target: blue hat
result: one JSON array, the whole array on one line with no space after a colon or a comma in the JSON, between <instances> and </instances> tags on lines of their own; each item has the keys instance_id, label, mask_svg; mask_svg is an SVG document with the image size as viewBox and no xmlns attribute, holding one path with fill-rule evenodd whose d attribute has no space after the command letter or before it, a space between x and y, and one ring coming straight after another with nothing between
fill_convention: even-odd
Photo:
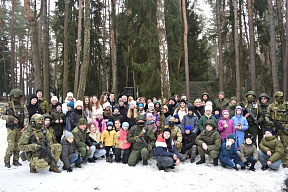
<instances>
[{"instance_id":1,"label":"blue hat","mask_svg":"<svg viewBox=\"0 0 288 192\"><path fill-rule=\"evenodd\" d=\"M127 122L123 122L122 127L122 128L127 127L129 128L129 123Z\"/></svg>"},{"instance_id":2,"label":"blue hat","mask_svg":"<svg viewBox=\"0 0 288 192\"><path fill-rule=\"evenodd\" d=\"M114 127L113 126L113 122L112 121L108 121L107 123L107 127L110 126Z\"/></svg>"},{"instance_id":3,"label":"blue hat","mask_svg":"<svg viewBox=\"0 0 288 192\"><path fill-rule=\"evenodd\" d=\"M227 139L234 139L232 140L236 141L236 135L232 133L230 134L229 135Z\"/></svg>"},{"instance_id":4,"label":"blue hat","mask_svg":"<svg viewBox=\"0 0 288 192\"><path fill-rule=\"evenodd\" d=\"M174 118L178 118L179 120L179 116L180 115L176 114L175 113Z\"/></svg>"},{"instance_id":5,"label":"blue hat","mask_svg":"<svg viewBox=\"0 0 288 192\"><path fill-rule=\"evenodd\" d=\"M118 109L120 112L120 109L117 105L113 107L113 113L115 109Z\"/></svg>"},{"instance_id":6,"label":"blue hat","mask_svg":"<svg viewBox=\"0 0 288 192\"><path fill-rule=\"evenodd\" d=\"M185 125L185 130L190 130L191 133L191 127L192 126L188 125L186 127Z\"/></svg>"},{"instance_id":7,"label":"blue hat","mask_svg":"<svg viewBox=\"0 0 288 192\"><path fill-rule=\"evenodd\" d=\"M273 130L271 129L266 129L265 132L267 131L270 132L274 137L275 134Z\"/></svg>"},{"instance_id":8,"label":"blue hat","mask_svg":"<svg viewBox=\"0 0 288 192\"><path fill-rule=\"evenodd\" d=\"M74 101L70 101L67 105L68 106L73 109L74 109Z\"/></svg>"},{"instance_id":9,"label":"blue hat","mask_svg":"<svg viewBox=\"0 0 288 192\"><path fill-rule=\"evenodd\" d=\"M143 103L139 103L138 106L139 107L140 106L144 107Z\"/></svg>"}]
</instances>

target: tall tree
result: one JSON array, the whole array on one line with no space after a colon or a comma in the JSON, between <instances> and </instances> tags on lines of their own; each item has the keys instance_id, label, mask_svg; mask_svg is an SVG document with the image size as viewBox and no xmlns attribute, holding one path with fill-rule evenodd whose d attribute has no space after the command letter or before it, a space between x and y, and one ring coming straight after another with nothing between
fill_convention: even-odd
<instances>
[{"instance_id":1,"label":"tall tree","mask_svg":"<svg viewBox=\"0 0 288 192\"><path fill-rule=\"evenodd\" d=\"M216 0L216 12L217 28L218 40L219 58L219 90L222 91L224 90L224 84L223 67L223 60L222 43L221 26L221 15L220 10L221 0Z\"/></svg>"},{"instance_id":2,"label":"tall tree","mask_svg":"<svg viewBox=\"0 0 288 192\"><path fill-rule=\"evenodd\" d=\"M68 66L69 62L68 60L69 54L68 37L69 39L68 30L69 10L69 0L65 0L64 21L64 61L63 78L63 95L62 93L63 98L65 98L68 91Z\"/></svg>"},{"instance_id":3,"label":"tall tree","mask_svg":"<svg viewBox=\"0 0 288 192\"><path fill-rule=\"evenodd\" d=\"M111 53L112 71L113 71L112 74L113 74L112 79L112 92L114 92L117 96L118 94L118 77L117 72L118 74L117 65L117 51L115 30L116 22L115 20L116 16L116 0L111 0L112 13L110 18L111 20Z\"/></svg>"},{"instance_id":4,"label":"tall tree","mask_svg":"<svg viewBox=\"0 0 288 192\"><path fill-rule=\"evenodd\" d=\"M185 81L186 95L188 99L190 98L189 83L189 71L188 54L188 48L187 44L188 28L187 22L186 7L186 3L185 5L186 0L182 0L183 17L184 27L184 52L185 68Z\"/></svg>"},{"instance_id":5,"label":"tall tree","mask_svg":"<svg viewBox=\"0 0 288 192\"><path fill-rule=\"evenodd\" d=\"M15 5L15 0L12 0L12 8L11 25L11 84L12 88L15 88L15 76L14 71L15 65L14 67L15 63L15 42L14 25L15 24L14 21Z\"/></svg>"},{"instance_id":6,"label":"tall tree","mask_svg":"<svg viewBox=\"0 0 288 192\"><path fill-rule=\"evenodd\" d=\"M84 54L83 60L83 64L81 65L79 85L78 90L77 97L78 99L83 98L84 94L85 94L86 84L86 83L88 68L90 61L90 29L91 25L90 16L91 8L90 10L91 0L85 0L85 7L84 26L84 43L83 56Z\"/></svg>"},{"instance_id":7,"label":"tall tree","mask_svg":"<svg viewBox=\"0 0 288 192\"><path fill-rule=\"evenodd\" d=\"M288 75L288 0L286 0L286 53L285 51L286 57L286 63L283 63L283 89L285 100L287 100L288 96L287 97L288 91L288 81L287 83Z\"/></svg>"},{"instance_id":8,"label":"tall tree","mask_svg":"<svg viewBox=\"0 0 288 192\"><path fill-rule=\"evenodd\" d=\"M104 0L104 5L103 22L103 55L102 53L103 58L103 62L102 66L103 72L103 91L104 91L108 90L107 75L106 57L106 6L107 8L106 3L107 5L106 0Z\"/></svg>"},{"instance_id":9,"label":"tall tree","mask_svg":"<svg viewBox=\"0 0 288 192\"><path fill-rule=\"evenodd\" d=\"M278 75L278 70L276 54L276 49L275 28L274 17L274 13L273 9L272 0L267 0L268 4L269 26L270 32L270 52L271 58L272 72L273 90L275 92L279 90Z\"/></svg>"},{"instance_id":10,"label":"tall tree","mask_svg":"<svg viewBox=\"0 0 288 192\"><path fill-rule=\"evenodd\" d=\"M237 14L238 16L237 9L237 0L233 0L234 6L234 37L235 53L235 57L236 75L236 96L238 100L240 100L241 94L241 88L240 71L239 54L239 48L238 31L238 23Z\"/></svg>"},{"instance_id":11,"label":"tall tree","mask_svg":"<svg viewBox=\"0 0 288 192\"><path fill-rule=\"evenodd\" d=\"M49 78L50 74L49 59L49 28L48 24L47 7L47 0L44 0L43 9L43 18L44 26L43 30L44 34L43 54L43 58L44 80L44 96L49 102L50 98L50 83Z\"/></svg>"}]
</instances>

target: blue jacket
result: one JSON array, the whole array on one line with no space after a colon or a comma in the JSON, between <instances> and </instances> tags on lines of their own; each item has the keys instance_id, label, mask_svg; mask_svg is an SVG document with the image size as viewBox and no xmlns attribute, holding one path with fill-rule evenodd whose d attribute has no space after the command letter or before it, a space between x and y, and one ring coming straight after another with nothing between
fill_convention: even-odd
<instances>
[{"instance_id":1,"label":"blue jacket","mask_svg":"<svg viewBox=\"0 0 288 192\"><path fill-rule=\"evenodd\" d=\"M235 129L236 140L235 144L237 148L239 148L243 142L244 140L244 135L245 135L244 131L248 129L249 127L247 120L244 116L243 118L243 111L242 107L238 106L235 109L235 115L231 120L233 121ZM242 112L240 116L236 114L236 112L237 108L241 108ZM242 126L242 130L237 130L236 128L240 122L241 126Z\"/></svg>"},{"instance_id":2,"label":"blue jacket","mask_svg":"<svg viewBox=\"0 0 288 192\"><path fill-rule=\"evenodd\" d=\"M155 146L155 158L157 159L158 156L167 157L171 157L172 159L175 153L180 160L180 156L170 136L170 138L169 144L170 142L170 148L165 141L165 139L161 136L164 134L159 134Z\"/></svg>"},{"instance_id":3,"label":"blue jacket","mask_svg":"<svg viewBox=\"0 0 288 192\"><path fill-rule=\"evenodd\" d=\"M226 145L226 139L224 139L221 145L219 156L220 161L223 162L227 161L227 160L239 158L238 157L237 151L238 151L235 145L235 143L231 145L231 146L230 150L227 150Z\"/></svg>"}]
</instances>

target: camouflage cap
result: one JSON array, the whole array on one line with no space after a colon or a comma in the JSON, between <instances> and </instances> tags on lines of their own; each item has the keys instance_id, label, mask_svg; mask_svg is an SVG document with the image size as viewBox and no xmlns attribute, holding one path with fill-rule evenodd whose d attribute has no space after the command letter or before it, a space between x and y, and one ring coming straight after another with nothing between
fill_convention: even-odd
<instances>
[{"instance_id":1,"label":"camouflage cap","mask_svg":"<svg viewBox=\"0 0 288 192\"><path fill-rule=\"evenodd\" d=\"M205 128L207 125L211 125L214 129L216 126L216 124L214 120L210 119L208 119L205 124Z\"/></svg>"},{"instance_id":2,"label":"camouflage cap","mask_svg":"<svg viewBox=\"0 0 288 192\"><path fill-rule=\"evenodd\" d=\"M169 120L169 122L175 122L175 118L174 117L170 117Z\"/></svg>"},{"instance_id":3,"label":"camouflage cap","mask_svg":"<svg viewBox=\"0 0 288 192\"><path fill-rule=\"evenodd\" d=\"M220 91L218 94L218 95L222 94L225 95L224 91Z\"/></svg>"},{"instance_id":4,"label":"camouflage cap","mask_svg":"<svg viewBox=\"0 0 288 192\"><path fill-rule=\"evenodd\" d=\"M10 93L10 96L18 95L22 96L23 94L23 92L19 89L12 89Z\"/></svg>"},{"instance_id":5,"label":"camouflage cap","mask_svg":"<svg viewBox=\"0 0 288 192\"><path fill-rule=\"evenodd\" d=\"M78 122L78 126L83 125L87 125L87 120L84 118L80 118Z\"/></svg>"},{"instance_id":6,"label":"camouflage cap","mask_svg":"<svg viewBox=\"0 0 288 192\"><path fill-rule=\"evenodd\" d=\"M31 117L31 122L40 121L44 121L44 117L40 114L37 113L35 114Z\"/></svg>"},{"instance_id":7,"label":"camouflage cap","mask_svg":"<svg viewBox=\"0 0 288 192\"><path fill-rule=\"evenodd\" d=\"M51 121L52 119L52 118L48 113L47 115L46 113L42 115L44 119L49 118L50 118Z\"/></svg>"},{"instance_id":8,"label":"camouflage cap","mask_svg":"<svg viewBox=\"0 0 288 192\"><path fill-rule=\"evenodd\" d=\"M274 97L281 96L283 97L284 95L285 94L281 91L277 91L274 95Z\"/></svg>"},{"instance_id":9,"label":"camouflage cap","mask_svg":"<svg viewBox=\"0 0 288 192\"><path fill-rule=\"evenodd\" d=\"M138 115L136 118L136 122L138 122L140 120L146 121L146 119L144 115Z\"/></svg>"},{"instance_id":10,"label":"camouflage cap","mask_svg":"<svg viewBox=\"0 0 288 192\"><path fill-rule=\"evenodd\" d=\"M237 103L237 98L238 97L234 96L233 97L232 96L230 100L232 100L230 101L235 100Z\"/></svg>"}]
</instances>

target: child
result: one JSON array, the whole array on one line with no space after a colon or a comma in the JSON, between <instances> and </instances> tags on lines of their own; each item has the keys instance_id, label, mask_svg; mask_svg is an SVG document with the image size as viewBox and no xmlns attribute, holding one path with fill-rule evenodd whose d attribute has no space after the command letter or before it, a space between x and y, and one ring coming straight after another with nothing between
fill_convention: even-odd
<instances>
[{"instance_id":1,"label":"child","mask_svg":"<svg viewBox=\"0 0 288 192\"><path fill-rule=\"evenodd\" d=\"M236 136L234 133L230 133L232 134L229 134L228 138L223 140L223 143L222 141L219 157L221 164L222 162L223 167L230 167L236 170L236 171L240 170L237 168L237 164L239 163L239 157L237 153L237 150L235 146ZM233 158L233 162L232 160Z\"/></svg>"},{"instance_id":2,"label":"child","mask_svg":"<svg viewBox=\"0 0 288 192\"><path fill-rule=\"evenodd\" d=\"M111 117L111 118L113 122L114 123L116 119L119 119L122 123L124 119L124 116L121 115L119 111L120 110L118 106L117 105L113 107L113 113Z\"/></svg>"},{"instance_id":3,"label":"child","mask_svg":"<svg viewBox=\"0 0 288 192\"><path fill-rule=\"evenodd\" d=\"M218 130L220 134L221 140L222 142L223 140L223 139L228 137L230 133L231 133L235 134L235 130L233 121L231 119L230 121L229 115L230 115L228 110L223 110L222 113L222 120L219 121L218 126Z\"/></svg>"},{"instance_id":4,"label":"child","mask_svg":"<svg viewBox=\"0 0 288 192\"><path fill-rule=\"evenodd\" d=\"M245 137L245 140L241 146L240 147L238 152L237 150L237 153L240 159L240 161L239 163L241 167L241 170L244 170L246 165L247 167L249 162L250 163L251 163L249 170L254 171L255 171L255 169L254 167L258 159L258 154L256 146L252 144L253 142L254 136L249 134Z\"/></svg>"},{"instance_id":5,"label":"child","mask_svg":"<svg viewBox=\"0 0 288 192\"><path fill-rule=\"evenodd\" d=\"M173 116L175 119L175 126L179 128L180 130L181 128L181 124L180 119L178 114L176 114Z\"/></svg>"},{"instance_id":6,"label":"child","mask_svg":"<svg viewBox=\"0 0 288 192\"><path fill-rule=\"evenodd\" d=\"M247 130L249 126L247 120L243 115L243 111L241 106L237 106L235 109L235 115L231 120L233 121L235 129L236 138L236 142L235 144L237 149L239 149L240 145L243 143L244 139L244 135L245 135L244 131Z\"/></svg>"},{"instance_id":7,"label":"child","mask_svg":"<svg viewBox=\"0 0 288 192\"><path fill-rule=\"evenodd\" d=\"M107 128L103 133L101 136L100 142L103 143L105 143L106 157L106 162L108 162L112 163L113 152L112 149L115 144L115 138L116 132L113 128L113 122L109 121L107 123Z\"/></svg>"},{"instance_id":8,"label":"child","mask_svg":"<svg viewBox=\"0 0 288 192\"><path fill-rule=\"evenodd\" d=\"M215 128L217 128L218 123L216 119L212 114L212 106L210 105L206 105L205 107L205 111L204 115L200 118L198 125L199 130L202 131L205 129L205 124L208 119L210 119L214 121L216 126Z\"/></svg>"},{"instance_id":9,"label":"child","mask_svg":"<svg viewBox=\"0 0 288 192\"><path fill-rule=\"evenodd\" d=\"M62 111L62 104L59 102L57 102L56 105L56 110L54 110L51 114L52 119L51 123L51 127L54 129L56 137L56 141L59 143L60 143L63 132L63 128L65 127L66 118L64 113Z\"/></svg>"},{"instance_id":10,"label":"child","mask_svg":"<svg viewBox=\"0 0 288 192\"><path fill-rule=\"evenodd\" d=\"M146 116L146 126L152 130L154 134L155 134L157 130L157 126L156 126L154 118L153 120L153 115L150 113L149 112Z\"/></svg>"},{"instance_id":11,"label":"child","mask_svg":"<svg viewBox=\"0 0 288 192\"><path fill-rule=\"evenodd\" d=\"M90 102L90 98L88 96L84 96L83 99L83 107L84 115L88 122L88 123L92 123L93 122L92 113L92 102Z\"/></svg>"},{"instance_id":12,"label":"child","mask_svg":"<svg viewBox=\"0 0 288 192\"><path fill-rule=\"evenodd\" d=\"M128 133L129 123L127 122L123 122L122 127L122 129L116 133L115 138L115 144L116 142L115 149L115 161L119 163L120 163L121 159L121 154L123 153L122 161L124 165L128 163L128 159L131 151L130 150L131 143L128 143L126 139L126 137Z\"/></svg>"},{"instance_id":13,"label":"child","mask_svg":"<svg viewBox=\"0 0 288 192\"><path fill-rule=\"evenodd\" d=\"M109 119L110 119L112 115L111 106L109 102L107 102L103 104L103 110L104 108L103 113L103 117L106 123L107 123Z\"/></svg>"},{"instance_id":14,"label":"child","mask_svg":"<svg viewBox=\"0 0 288 192\"><path fill-rule=\"evenodd\" d=\"M219 150L221 146L221 142L219 133L218 132L215 128L216 128L216 124L214 120L210 119L208 119L205 124L206 129L203 130L197 137L195 142L197 145L197 149L201 159L195 164L198 164L196 165L205 163L205 154L207 154L213 158L213 165L216 166L218 165L218 160Z\"/></svg>"},{"instance_id":15,"label":"child","mask_svg":"<svg viewBox=\"0 0 288 192\"><path fill-rule=\"evenodd\" d=\"M215 107L214 110L214 114L213 115L216 119L218 123L220 123L218 122L222 119L221 112L221 108L217 107ZM230 112L229 111L229 116L231 116ZM234 111L233 112L234 114Z\"/></svg>"},{"instance_id":16,"label":"child","mask_svg":"<svg viewBox=\"0 0 288 192\"><path fill-rule=\"evenodd\" d=\"M56 111L56 104L58 101L58 100L57 96L52 96L50 105L49 106L49 111L50 115L55 109Z\"/></svg>"},{"instance_id":17,"label":"child","mask_svg":"<svg viewBox=\"0 0 288 192\"><path fill-rule=\"evenodd\" d=\"M154 109L154 105L151 101L148 105L148 109L146 113L146 117L148 113L151 113L155 122L155 123L158 128L159 124L157 111Z\"/></svg>"},{"instance_id":18,"label":"child","mask_svg":"<svg viewBox=\"0 0 288 192\"><path fill-rule=\"evenodd\" d=\"M79 100L77 100L74 104L74 109L71 114L70 117L71 130L73 130L78 124L79 119L83 117L83 118L87 119L84 116L82 108L83 108L83 102Z\"/></svg>"},{"instance_id":19,"label":"child","mask_svg":"<svg viewBox=\"0 0 288 192\"><path fill-rule=\"evenodd\" d=\"M179 107L175 109L174 114L174 115L177 114L179 115L180 122L182 122L182 119L184 116L185 115L188 113L188 109L186 103L187 102L183 99L181 99Z\"/></svg>"},{"instance_id":20,"label":"child","mask_svg":"<svg viewBox=\"0 0 288 192\"><path fill-rule=\"evenodd\" d=\"M79 168L83 167L81 165L82 159L75 146L73 134L71 132L65 131L63 139L61 140L62 150L61 157L61 161L64 163L63 170L67 170L67 172L71 172L74 170L71 168L71 164L75 163L75 166Z\"/></svg>"},{"instance_id":21,"label":"child","mask_svg":"<svg viewBox=\"0 0 288 192\"><path fill-rule=\"evenodd\" d=\"M74 102L72 101L70 101L67 105L66 119L65 130L70 132L71 131L70 116L72 112L72 109L74 109Z\"/></svg>"},{"instance_id":22,"label":"child","mask_svg":"<svg viewBox=\"0 0 288 192\"><path fill-rule=\"evenodd\" d=\"M191 161L191 163L195 162L195 158L197 154L197 147L195 143L196 134L192 132L191 131L191 127L192 126L189 125L185 126L185 133L183 135L182 143L183 143L181 151L182 154L184 154L183 157L184 161L185 160L189 158L190 155L191 157L190 163ZM196 115L197 121L198 119Z\"/></svg>"},{"instance_id":23,"label":"child","mask_svg":"<svg viewBox=\"0 0 288 192\"><path fill-rule=\"evenodd\" d=\"M188 125L190 125L191 129L190 131L192 131L195 135L197 134L199 129L198 128L198 118L196 114L194 113L193 112L193 107L190 106L188 109L188 114L183 117L181 124L181 132L183 135L185 131L185 127Z\"/></svg>"},{"instance_id":24,"label":"child","mask_svg":"<svg viewBox=\"0 0 288 192\"><path fill-rule=\"evenodd\" d=\"M96 118L93 122L97 129L99 130L100 134L103 134L104 130L105 132L106 127L106 123L103 117L101 112L97 111L96 114Z\"/></svg>"},{"instance_id":25,"label":"child","mask_svg":"<svg viewBox=\"0 0 288 192\"><path fill-rule=\"evenodd\" d=\"M164 126L167 126L169 122L169 120L171 116L167 106L165 105L163 105L163 110L165 118L165 122Z\"/></svg>"},{"instance_id":26,"label":"child","mask_svg":"<svg viewBox=\"0 0 288 192\"><path fill-rule=\"evenodd\" d=\"M92 122L87 125L89 132L87 132L87 137L86 142L89 147L90 151L91 149L92 154L89 156L88 161L94 163L96 159L97 159L100 157L105 155L106 153L106 152L103 145L99 143L101 135L99 131Z\"/></svg>"},{"instance_id":27,"label":"child","mask_svg":"<svg viewBox=\"0 0 288 192\"><path fill-rule=\"evenodd\" d=\"M121 121L118 119L116 119L114 123L114 129L116 132L120 131L121 127Z\"/></svg>"},{"instance_id":28,"label":"child","mask_svg":"<svg viewBox=\"0 0 288 192\"><path fill-rule=\"evenodd\" d=\"M146 114L145 111L143 103L139 103L138 106L138 115L145 115Z\"/></svg>"}]
</instances>

